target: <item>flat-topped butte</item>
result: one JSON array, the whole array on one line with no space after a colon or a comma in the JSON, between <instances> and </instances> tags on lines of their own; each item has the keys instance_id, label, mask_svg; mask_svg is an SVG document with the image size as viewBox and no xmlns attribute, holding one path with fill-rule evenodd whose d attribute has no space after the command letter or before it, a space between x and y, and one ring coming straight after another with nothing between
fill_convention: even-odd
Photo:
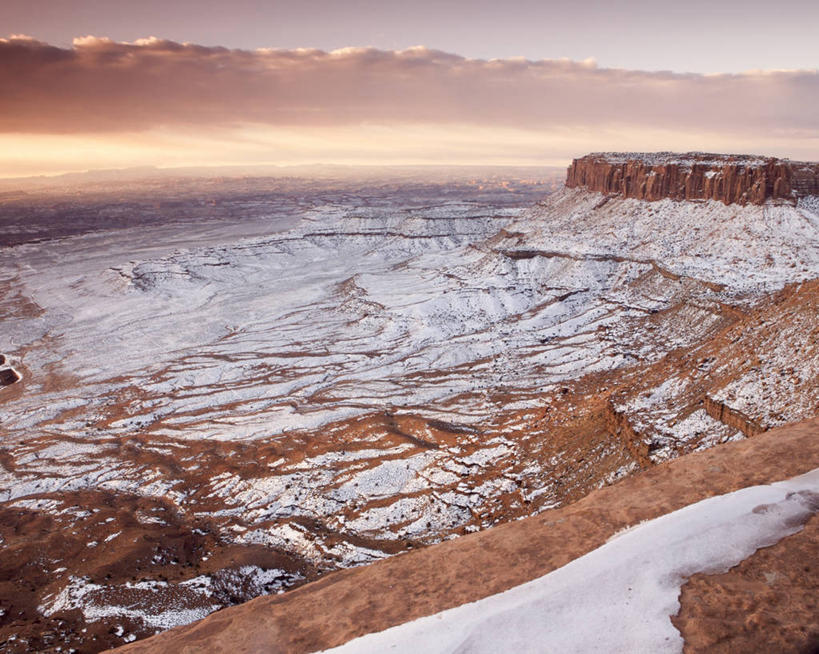
<instances>
[{"instance_id":1,"label":"flat-topped butte","mask_svg":"<svg viewBox=\"0 0 819 654\"><path fill-rule=\"evenodd\" d=\"M568 168L566 186L571 188L582 187L592 191L651 201L667 198L678 200L717 200L727 204L763 204L769 200L794 200L803 195L819 195L819 163L750 155L693 152L685 153L660 152L656 153L592 153L574 160Z\"/></svg>"}]
</instances>

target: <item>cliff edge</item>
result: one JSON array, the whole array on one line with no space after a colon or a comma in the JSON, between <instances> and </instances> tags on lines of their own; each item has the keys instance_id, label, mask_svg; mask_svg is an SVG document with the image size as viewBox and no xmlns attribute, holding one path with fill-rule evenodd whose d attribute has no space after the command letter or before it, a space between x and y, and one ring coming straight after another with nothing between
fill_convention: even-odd
<instances>
[{"instance_id":1,"label":"cliff edge","mask_svg":"<svg viewBox=\"0 0 819 654\"><path fill-rule=\"evenodd\" d=\"M303 654L339 645L354 638L499 593L546 574L599 547L619 531L714 496L799 475L816 467L819 462L819 417L692 454L638 473L614 485L596 490L578 502L366 566L342 570L284 594L265 596L213 613L204 620L170 630L116 650L131 654L178 652L182 654L254 654L258 653ZM768 651L796 653L812 651L819 641L813 610L818 581L810 557L816 550L819 522L813 517L803 531L753 555L729 572L717 575L699 574L683 585L680 612L671 618L685 640L685 653ZM732 592L738 584L743 592Z\"/></svg>"},{"instance_id":2,"label":"cliff edge","mask_svg":"<svg viewBox=\"0 0 819 654\"><path fill-rule=\"evenodd\" d=\"M574 160L568 168L566 186L571 188L582 187L598 192L651 201L667 198L677 200L717 200L727 204L763 204L767 199L794 200L800 196L819 194L819 162L799 162L776 158L751 155L730 155L693 152L681 154L664 152L660 153L593 153Z\"/></svg>"}]
</instances>

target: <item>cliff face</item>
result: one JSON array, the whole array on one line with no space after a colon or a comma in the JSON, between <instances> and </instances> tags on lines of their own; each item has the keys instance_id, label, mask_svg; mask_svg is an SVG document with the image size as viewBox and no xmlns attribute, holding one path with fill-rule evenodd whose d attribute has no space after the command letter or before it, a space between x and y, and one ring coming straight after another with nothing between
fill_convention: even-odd
<instances>
[{"instance_id":1,"label":"cliff face","mask_svg":"<svg viewBox=\"0 0 819 654\"><path fill-rule=\"evenodd\" d=\"M633 428L626 415L616 409L610 399L606 405L605 419L607 427L612 434L621 441L626 449L642 468L647 468L654 464L649 457L649 446Z\"/></svg>"},{"instance_id":2,"label":"cliff face","mask_svg":"<svg viewBox=\"0 0 819 654\"><path fill-rule=\"evenodd\" d=\"M802 162L745 155L726 155L699 153L594 153L574 160L568 170L566 187L584 187L594 191L619 194L624 197L648 200L657 200L665 198L680 200L718 200L726 204L762 204L768 199L792 199L800 195L819 194L819 163Z\"/></svg>"},{"instance_id":3,"label":"cliff face","mask_svg":"<svg viewBox=\"0 0 819 654\"><path fill-rule=\"evenodd\" d=\"M765 431L761 426L740 412L727 406L723 403L712 399L706 396L703 400L703 403L706 413L716 420L740 431L747 437L755 436Z\"/></svg>"}]
</instances>

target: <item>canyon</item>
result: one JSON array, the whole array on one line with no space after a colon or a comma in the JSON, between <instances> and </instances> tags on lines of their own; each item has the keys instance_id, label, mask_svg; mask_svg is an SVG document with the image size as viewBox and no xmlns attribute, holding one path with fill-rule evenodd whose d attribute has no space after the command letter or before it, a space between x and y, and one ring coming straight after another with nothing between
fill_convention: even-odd
<instances>
[{"instance_id":1,"label":"canyon","mask_svg":"<svg viewBox=\"0 0 819 654\"><path fill-rule=\"evenodd\" d=\"M819 203L807 165L751 157L662 155L591 155L575 161L563 186L496 177L456 184L425 181L223 182L221 186L198 182L184 202L162 206L162 192L137 188L99 201L82 195L7 205L1 214L11 245L0 252L3 369L16 371L14 382L0 388L0 533L4 554L0 575L0 641L9 652L54 651L60 646L90 653L141 639L261 595L285 598L348 569L415 551L430 552L470 534L491 534L502 525L572 507L592 492L615 493L621 483L726 444L751 443L766 432L819 415ZM47 228L67 205L78 219Z\"/></svg>"},{"instance_id":2,"label":"canyon","mask_svg":"<svg viewBox=\"0 0 819 654\"><path fill-rule=\"evenodd\" d=\"M216 613L204 620L122 648L123 654L145 654L162 651L250 654L262 651L302 653L328 650L372 633L408 623L439 612L494 596L556 571L658 517L719 495L809 472L819 456L819 419L775 429L758 437L698 452L629 477L617 485L599 489L570 505L368 566L340 572L282 596L265 597ZM817 581L812 562L819 533L818 504L814 503L802 518L808 520L803 530L749 556L741 565L719 574L697 574L683 584L678 615L671 619L685 639L685 652L726 652L748 651L811 652L819 642L819 626L812 619ZM565 647L560 651L586 652L611 645L606 638L579 648ZM594 616L584 616L585 638L595 637ZM459 644L469 651L480 650L480 643L473 638ZM605 628L616 632L625 625L608 623ZM644 628L645 614L631 622ZM513 614L506 621L518 626ZM560 623L567 631L573 625Z\"/></svg>"}]
</instances>

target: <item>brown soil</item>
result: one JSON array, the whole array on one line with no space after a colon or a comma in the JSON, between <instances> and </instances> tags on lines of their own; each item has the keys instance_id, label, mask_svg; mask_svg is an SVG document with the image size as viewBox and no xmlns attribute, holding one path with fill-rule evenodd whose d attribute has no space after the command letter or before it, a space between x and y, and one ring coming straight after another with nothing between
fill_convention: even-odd
<instances>
[{"instance_id":1,"label":"brown soil","mask_svg":"<svg viewBox=\"0 0 819 654\"><path fill-rule=\"evenodd\" d=\"M815 514L802 531L772 546L760 550L727 573L714 575L695 574L683 587L680 601L682 610L671 620L686 639L685 653L736 654L758 651L781 654L813 654L819 650L819 564L817 557L819 542L819 518Z\"/></svg>"},{"instance_id":2,"label":"brown soil","mask_svg":"<svg viewBox=\"0 0 819 654\"><path fill-rule=\"evenodd\" d=\"M709 497L754 485L788 478L819 466L819 418L799 424L775 429L748 440L727 444L647 469L614 485L594 492L574 504L364 567L336 572L281 596L262 597L218 612L197 623L178 628L122 648L122 652L245 653L309 652L338 645L356 637L491 595L543 575L602 545L615 531ZM757 554L727 574L708 578L697 574L685 588L679 624L693 651L801 651L783 646L810 648L815 611L816 518L807 530ZM737 599L725 605L725 596L759 581L758 572L771 589L748 600ZM736 649L710 650L711 644L733 642ZM785 612L771 608L776 601L786 607ZM778 574L768 583L765 572ZM772 623L780 626L773 630L765 628Z\"/></svg>"},{"instance_id":3,"label":"brown soil","mask_svg":"<svg viewBox=\"0 0 819 654\"><path fill-rule=\"evenodd\" d=\"M86 621L78 609L62 610L47 618L38 608L46 596L61 592L71 577L82 577L106 587L105 597L122 602L126 599L135 607L144 601L139 592L127 590L128 584L150 580L176 584L199 575L220 575L246 565L281 569L310 578L312 570L296 559L262 546L238 546L222 543L212 525L205 519L191 526L174 510L173 505L148 498L136 498L112 492L103 497L98 493L80 491L62 493L63 501L80 511L85 507L94 507L94 511L75 521L69 529L59 519L44 512L0 505L0 542L2 546L0 571L0 652L71 650L80 654L108 649L122 642L110 620ZM137 620L119 616L113 623L138 633L146 627ZM221 601L230 604L245 600L241 587L229 587ZM176 605L185 600L187 609L194 607L197 599L205 606L210 598L182 597L177 589ZM146 525L138 517L152 521ZM105 540L113 532L117 538ZM54 560L63 564L55 569Z\"/></svg>"}]
</instances>

